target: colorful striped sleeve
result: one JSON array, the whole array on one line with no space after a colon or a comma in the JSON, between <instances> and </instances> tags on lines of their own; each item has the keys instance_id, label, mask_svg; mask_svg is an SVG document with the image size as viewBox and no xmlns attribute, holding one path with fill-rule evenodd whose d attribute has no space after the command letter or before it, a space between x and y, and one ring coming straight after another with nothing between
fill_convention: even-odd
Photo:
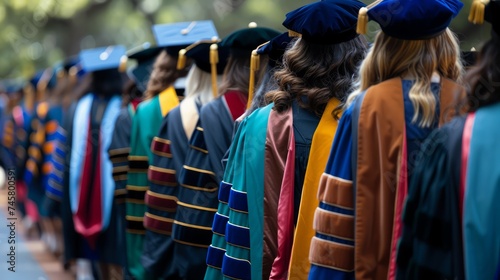
<instances>
[{"instance_id":1,"label":"colorful striped sleeve","mask_svg":"<svg viewBox=\"0 0 500 280\"><path fill-rule=\"evenodd\" d=\"M316 210L313 225L316 233L311 242L310 253L311 268L308 279L354 279L354 208L352 162L352 105L343 115L339 124L326 169L321 178L318 192L319 206Z\"/></svg>"}]
</instances>

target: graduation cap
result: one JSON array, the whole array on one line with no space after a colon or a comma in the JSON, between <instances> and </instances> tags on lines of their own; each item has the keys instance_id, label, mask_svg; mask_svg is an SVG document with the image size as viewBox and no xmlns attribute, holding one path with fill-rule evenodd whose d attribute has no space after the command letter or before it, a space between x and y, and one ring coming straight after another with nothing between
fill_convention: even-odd
<instances>
[{"instance_id":1,"label":"graduation cap","mask_svg":"<svg viewBox=\"0 0 500 280\"><path fill-rule=\"evenodd\" d=\"M260 69L260 55L267 54L269 58L268 63L271 67L275 67L278 61L280 61L289 44L293 38L289 36L289 32L285 32L273 38L269 41L263 44L259 45L256 49L252 51L251 58L249 85L249 89L248 91L249 97L247 103L247 109L250 108L253 98L255 83L255 72Z\"/></svg>"},{"instance_id":2,"label":"graduation cap","mask_svg":"<svg viewBox=\"0 0 500 280\"><path fill-rule=\"evenodd\" d=\"M22 91L26 83L24 80L20 79L5 79L7 80L2 80L0 83L0 88L2 88L7 94L11 94Z\"/></svg>"},{"instance_id":3,"label":"graduation cap","mask_svg":"<svg viewBox=\"0 0 500 280\"><path fill-rule=\"evenodd\" d=\"M419 40L428 39L437 36L446 30L452 20L459 12L464 4L457 0L379 0L367 6L360 9L358 21L357 32L361 34L366 34L368 20L372 20L378 23L385 34L392 37L405 40Z\"/></svg>"},{"instance_id":4,"label":"graduation cap","mask_svg":"<svg viewBox=\"0 0 500 280\"><path fill-rule=\"evenodd\" d=\"M177 57L180 50L200 40L209 40L213 38L219 38L213 21L209 20L205 20L203 21L182 22L154 25L152 29L157 45L157 46L166 48L168 54L172 56Z\"/></svg>"},{"instance_id":5,"label":"graduation cap","mask_svg":"<svg viewBox=\"0 0 500 280\"><path fill-rule=\"evenodd\" d=\"M282 25L289 30L290 35L298 37L310 42L318 44L335 44L351 40L358 36L356 30L357 16L360 9L366 5L361 2L356 0L329 0L316 2L303 6L286 14L286 18Z\"/></svg>"},{"instance_id":6,"label":"graduation cap","mask_svg":"<svg viewBox=\"0 0 500 280\"><path fill-rule=\"evenodd\" d=\"M138 48L134 48L128 52L128 58L136 61L137 65L127 71L128 76L135 82L137 87L141 92L145 92L147 88L147 84L150 76L152 72L154 63L158 55L163 49L158 47L154 47L149 43L145 43Z\"/></svg>"},{"instance_id":7,"label":"graduation cap","mask_svg":"<svg viewBox=\"0 0 500 280\"><path fill-rule=\"evenodd\" d=\"M293 38L294 37L290 37L288 32L285 32L273 38L267 43L260 46L256 49L257 54L259 55L263 54L267 54L269 58L269 64L273 67L280 61L284 53L288 47Z\"/></svg>"},{"instance_id":8,"label":"graduation cap","mask_svg":"<svg viewBox=\"0 0 500 280\"><path fill-rule=\"evenodd\" d=\"M48 68L40 70L39 70L30 78L29 83L32 89L35 90L39 94L45 93L46 89L52 89L56 86L57 82L57 76L55 71L55 67L51 67L53 68Z\"/></svg>"},{"instance_id":9,"label":"graduation cap","mask_svg":"<svg viewBox=\"0 0 500 280\"><path fill-rule=\"evenodd\" d=\"M500 38L500 0L474 0L472 6L469 17L469 21L475 24L481 24L485 21L492 23L492 37Z\"/></svg>"},{"instance_id":10,"label":"graduation cap","mask_svg":"<svg viewBox=\"0 0 500 280\"><path fill-rule=\"evenodd\" d=\"M185 69L186 57L193 59L197 67L206 72L211 73L212 81L212 88L214 97L217 97L218 92L217 89L217 76L223 72L228 60L229 54L229 48L224 48L226 47L219 48L218 43L221 41L215 37L210 40L201 40L179 51L179 61L178 59L177 69Z\"/></svg>"},{"instance_id":11,"label":"graduation cap","mask_svg":"<svg viewBox=\"0 0 500 280\"><path fill-rule=\"evenodd\" d=\"M254 22L250 23L248 28L241 29L236 31L232 33L226 37L219 43L219 47L226 47L230 49L230 54L237 56L245 56L247 57L251 55L252 51L262 44L266 42L279 35L281 33L270 28L262 27L258 27Z\"/></svg>"},{"instance_id":12,"label":"graduation cap","mask_svg":"<svg viewBox=\"0 0 500 280\"><path fill-rule=\"evenodd\" d=\"M123 62L126 58L126 50L124 46L120 45L115 45L111 46L98 48L82 50L79 55L81 63L82 68L86 73L93 72L102 70L119 69Z\"/></svg>"}]
</instances>

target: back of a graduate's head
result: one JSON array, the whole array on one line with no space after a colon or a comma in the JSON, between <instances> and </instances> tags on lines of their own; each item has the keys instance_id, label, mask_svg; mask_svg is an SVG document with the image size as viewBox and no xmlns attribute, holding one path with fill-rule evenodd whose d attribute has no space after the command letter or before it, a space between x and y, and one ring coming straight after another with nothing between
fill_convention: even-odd
<instances>
[{"instance_id":1,"label":"back of a graduate's head","mask_svg":"<svg viewBox=\"0 0 500 280\"><path fill-rule=\"evenodd\" d=\"M286 51L283 57L283 68L275 72L275 78L279 85L279 89L268 93L266 99L270 102L274 102L276 110L283 111L289 108L293 100L297 100L302 107L310 110L318 115L322 114L329 100L334 97L344 102L352 88L353 78L356 76L358 67L364 57L366 50L366 41L363 36L359 36L354 39L336 44L322 44L312 43L302 39L297 39L290 49ZM307 97L307 103L303 101L303 97Z\"/></svg>"},{"instance_id":2,"label":"back of a graduate's head","mask_svg":"<svg viewBox=\"0 0 500 280\"><path fill-rule=\"evenodd\" d=\"M165 49L157 57L153 66L153 70L150 76L145 94L145 99L149 99L154 97L173 84L179 77L183 77L187 75L188 68L177 70L177 63L178 57L174 55L169 54Z\"/></svg>"},{"instance_id":3,"label":"back of a graduate's head","mask_svg":"<svg viewBox=\"0 0 500 280\"><path fill-rule=\"evenodd\" d=\"M361 89L364 90L371 86L392 78L407 75L417 80L422 79L430 80L434 70L444 77L454 80L458 79L462 72L462 66L460 58L460 52L458 40L452 30L446 29L443 33L429 39L415 40L408 40L400 39L387 35L381 30L377 35L373 44L362 64L360 68Z\"/></svg>"},{"instance_id":4,"label":"back of a graduate's head","mask_svg":"<svg viewBox=\"0 0 500 280\"><path fill-rule=\"evenodd\" d=\"M494 38L485 43L485 44L479 52L476 64L470 69L465 78L465 80L468 85L468 105L470 111L474 111L482 107L495 103L500 102L500 39Z\"/></svg>"},{"instance_id":5,"label":"back of a graduate's head","mask_svg":"<svg viewBox=\"0 0 500 280\"><path fill-rule=\"evenodd\" d=\"M223 76L219 91L220 94L223 94L230 90L234 90L246 93L248 92L249 85L250 67L250 55L230 55L226 66L224 70ZM265 67L261 67L256 75L258 81L262 77ZM261 56L261 61L262 65L266 65L267 61L267 55Z\"/></svg>"},{"instance_id":6,"label":"back of a graduate's head","mask_svg":"<svg viewBox=\"0 0 500 280\"><path fill-rule=\"evenodd\" d=\"M97 71L91 73L92 78L91 87L91 91L95 94L104 96L119 95L122 91L123 82L121 74L117 69L109 69L105 70L101 70Z\"/></svg>"},{"instance_id":7,"label":"back of a graduate's head","mask_svg":"<svg viewBox=\"0 0 500 280\"><path fill-rule=\"evenodd\" d=\"M482 107L495 103L500 102L500 16L500 0L492 0L487 3L483 2L478 4L485 5L483 16L468 18L473 23L481 23L485 21L491 24L491 39L487 41L480 51L477 58L476 63L468 72L465 79L468 85L468 105L470 111L474 111ZM479 14L475 13L476 16Z\"/></svg>"}]
</instances>

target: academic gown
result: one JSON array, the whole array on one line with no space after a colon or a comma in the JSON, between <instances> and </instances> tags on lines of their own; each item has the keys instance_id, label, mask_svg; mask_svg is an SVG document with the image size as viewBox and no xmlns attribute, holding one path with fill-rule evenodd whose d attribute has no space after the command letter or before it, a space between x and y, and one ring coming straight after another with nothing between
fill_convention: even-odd
<instances>
[{"instance_id":1,"label":"academic gown","mask_svg":"<svg viewBox=\"0 0 500 280\"><path fill-rule=\"evenodd\" d=\"M413 179L410 185L408 197L403 218L404 228L398 251L398 279L416 279L424 277L455 279L494 279L500 262L500 230L498 217L500 193L499 185L500 179L500 169L496 163L500 152L496 140L500 135L497 126L497 121L500 116L500 104L494 104L482 108L466 116L457 118L441 129L432 134L422 148Z\"/></svg>"},{"instance_id":2,"label":"academic gown","mask_svg":"<svg viewBox=\"0 0 500 280\"><path fill-rule=\"evenodd\" d=\"M328 164L320 182L318 196L320 202L315 214L314 227L316 234L311 243L310 253L311 267L308 279L395 279L395 260L396 240L400 237L402 204L405 198L407 182L414 164L413 158L420 145L432 128L422 129L412 122L413 108L408 96L413 82L395 78L371 87L354 101L343 115L332 147ZM444 124L446 119L455 114L453 105L463 94L463 89L453 82L443 78L440 84L433 84L431 89L437 98L438 104L435 111L439 116L439 125ZM437 121L432 127L438 126Z\"/></svg>"},{"instance_id":3,"label":"academic gown","mask_svg":"<svg viewBox=\"0 0 500 280\"><path fill-rule=\"evenodd\" d=\"M235 136L229 155L226 171L219 192L219 203L213 226L214 233L207 257L208 269L204 279L236 278L241 279L283 279L291 275L296 276L297 272L289 272L294 242L294 228L298 220L307 220L307 214L299 209L304 207L302 197L312 190L309 183L315 176L319 179L318 168L314 165L320 162L326 163L326 157L323 161L320 155L325 147L318 147L319 142L325 143L324 136L332 141L337 122L331 113L338 104L338 100L331 99L321 119L300 107L294 102L291 109L282 113L272 110L272 104L257 110L242 121ZM302 256L295 254L294 263L300 263L304 261Z\"/></svg>"},{"instance_id":4,"label":"academic gown","mask_svg":"<svg viewBox=\"0 0 500 280\"><path fill-rule=\"evenodd\" d=\"M28 198L36 204L39 214L43 216L48 216L43 206L44 198L44 191L42 179L43 175L42 166L44 162L45 156L43 149L46 140L45 129L47 114L50 109L48 102L41 102L35 106L35 110L33 118L31 122L30 144L28 148L28 158L26 162L26 167L24 175L24 182L26 183L28 190Z\"/></svg>"},{"instance_id":5,"label":"academic gown","mask_svg":"<svg viewBox=\"0 0 500 280\"><path fill-rule=\"evenodd\" d=\"M179 271L176 260L180 257L174 251L175 244L171 236L177 205L177 198L179 187L178 179L184 164L189 147L189 141L194 133L198 121L201 104L197 98L188 98L181 103L181 105L171 110L164 120L157 136L153 138L152 148L153 152L153 164L149 167L148 176L150 183L150 188L146 194L147 211L145 216L146 234L142 259L154 276L164 279L179 279Z\"/></svg>"},{"instance_id":6,"label":"academic gown","mask_svg":"<svg viewBox=\"0 0 500 280\"><path fill-rule=\"evenodd\" d=\"M126 210L125 206L128 165L128 158L130 151L130 137L132 125L132 119L136 109L135 105L131 103L121 109L116 121L115 128L113 132L112 140L109 147L108 151L110 159L113 164L113 171L112 171L114 183L114 195L113 202L117 209L116 216L112 218L117 219L117 225L119 229L116 236L119 247L117 255L121 256L121 263L124 268L125 275L128 275L126 244L125 236L126 232Z\"/></svg>"},{"instance_id":7,"label":"academic gown","mask_svg":"<svg viewBox=\"0 0 500 280\"><path fill-rule=\"evenodd\" d=\"M44 133L44 142L41 148L43 159L40 170L41 174L43 197L42 207L46 215L51 218L60 216L60 209L61 185L62 181L54 182L54 178L53 174L57 173L61 179L62 175L57 167L57 164L61 164L65 155L60 149L56 149L61 141L65 141L63 133L59 128L63 117L63 110L61 105L56 106L52 105L49 109L46 116L43 127ZM58 184L59 189L54 192L54 186Z\"/></svg>"},{"instance_id":8,"label":"academic gown","mask_svg":"<svg viewBox=\"0 0 500 280\"><path fill-rule=\"evenodd\" d=\"M117 208L112 203L114 186L112 182L112 164L107 153L115 122L119 113L120 97L116 95L112 97L102 98L90 93L83 97L70 108L64 126L67 131L67 151L71 151L66 155L63 191L63 199L61 205L63 224L64 246L64 258L66 262L79 258L83 258L101 262L122 265L122 256L118 254L120 247L117 238L120 229L116 219L110 217L116 217ZM97 233L91 230L97 228Z\"/></svg>"},{"instance_id":9,"label":"academic gown","mask_svg":"<svg viewBox=\"0 0 500 280\"><path fill-rule=\"evenodd\" d=\"M3 140L4 144L11 158L11 160L16 170L16 199L17 209L21 212L23 216L27 213L32 212L26 200L28 191L24 181L26 162L28 158L28 154L27 150L30 145L30 137L32 129L31 122L34 112L27 109L25 105L21 104L13 108L11 117L5 125Z\"/></svg>"},{"instance_id":10,"label":"academic gown","mask_svg":"<svg viewBox=\"0 0 500 280\"><path fill-rule=\"evenodd\" d=\"M168 113L168 112L179 104L179 100L173 87L169 87L159 94L151 99L144 101L139 105L133 118L132 125L129 160L129 167L127 177L126 213L127 227L126 241L127 245L127 261L129 270L132 276L138 280L151 278L150 273L144 269L149 265L141 261L141 256L144 250L144 244L143 244L145 232L144 224L144 216L146 211L145 198L145 194L149 188L148 171L149 165L152 165L153 155L151 148L151 144L154 137L158 132L163 119Z\"/></svg>"},{"instance_id":11,"label":"academic gown","mask_svg":"<svg viewBox=\"0 0 500 280\"><path fill-rule=\"evenodd\" d=\"M174 247L175 265L179 272L180 279L201 279L205 273L207 248L211 240L211 227L218 202L217 198L218 186L223 174L223 167L221 161L226 151L229 147L232 139L234 121L245 112L247 95L238 91L229 91L220 97L208 103L201 108L198 124L189 142L189 148L178 180L180 185L177 196L177 209L173 223L172 232L172 238L176 243Z\"/></svg>"}]
</instances>

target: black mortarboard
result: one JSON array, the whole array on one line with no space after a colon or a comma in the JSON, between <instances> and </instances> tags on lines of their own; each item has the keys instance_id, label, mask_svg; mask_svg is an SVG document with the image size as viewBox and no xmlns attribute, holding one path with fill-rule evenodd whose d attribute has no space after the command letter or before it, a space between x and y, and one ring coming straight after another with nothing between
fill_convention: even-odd
<instances>
[{"instance_id":1,"label":"black mortarboard","mask_svg":"<svg viewBox=\"0 0 500 280\"><path fill-rule=\"evenodd\" d=\"M252 51L262 44L281 34L277 31L269 28L263 27L257 27L253 22L248 26L252 26L251 27L238 30L232 33L226 37L219 43L219 47L224 48L229 48L232 55L239 56L243 56L250 57Z\"/></svg>"},{"instance_id":2,"label":"black mortarboard","mask_svg":"<svg viewBox=\"0 0 500 280\"><path fill-rule=\"evenodd\" d=\"M451 22L451 21L459 12L464 5L458 0L379 0L360 10L359 14L358 29L358 33L365 34L368 20L372 20L378 23L384 33L392 37L405 40L420 40L432 38L444 32Z\"/></svg>"},{"instance_id":3,"label":"black mortarboard","mask_svg":"<svg viewBox=\"0 0 500 280\"><path fill-rule=\"evenodd\" d=\"M145 92L147 88L147 84L150 76L152 72L154 63L158 55L163 49L159 47L151 47L150 43L146 43L137 48L136 48L128 52L128 58L131 59L136 60L137 63L135 67L127 71L128 76L135 82L137 87L141 92Z\"/></svg>"},{"instance_id":4,"label":"black mortarboard","mask_svg":"<svg viewBox=\"0 0 500 280\"><path fill-rule=\"evenodd\" d=\"M333 44L348 41L358 36L356 32L357 15L360 9L366 5L361 2L354 0L329 0L316 2L306 5L288 13L283 24L287 29L291 31L291 35L298 33L304 40L314 43L321 44Z\"/></svg>"},{"instance_id":5,"label":"black mortarboard","mask_svg":"<svg viewBox=\"0 0 500 280\"><path fill-rule=\"evenodd\" d=\"M491 23L492 27L492 37L500 39L500 0L474 0L472 6L471 11L469 17L469 21L475 24L482 24L486 20L487 22Z\"/></svg>"}]
</instances>

